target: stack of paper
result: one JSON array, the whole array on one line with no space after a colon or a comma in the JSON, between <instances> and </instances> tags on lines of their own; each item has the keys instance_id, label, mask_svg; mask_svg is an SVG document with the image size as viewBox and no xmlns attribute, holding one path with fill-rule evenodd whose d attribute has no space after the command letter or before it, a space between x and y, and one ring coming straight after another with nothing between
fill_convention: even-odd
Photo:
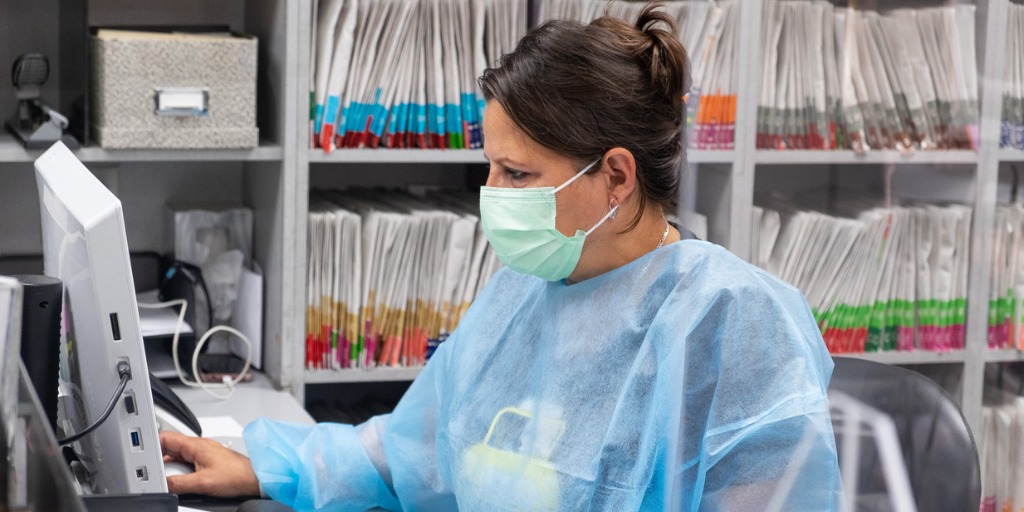
<instances>
[{"instance_id":1,"label":"stack of paper","mask_svg":"<svg viewBox=\"0 0 1024 512\"><path fill-rule=\"evenodd\" d=\"M985 400L987 404L983 409L982 444L979 448L982 486L982 501L980 510L983 512L1014 511L1024 508L1024 464L1021 460L1024 456L1024 398L998 389L986 389Z\"/></svg>"},{"instance_id":2,"label":"stack of paper","mask_svg":"<svg viewBox=\"0 0 1024 512\"><path fill-rule=\"evenodd\" d=\"M752 261L799 288L806 295L829 350L834 353L920 349L940 351L963 349L971 210L963 206L920 206L868 210L852 220L809 211L779 212L755 207L752 229Z\"/></svg>"},{"instance_id":3,"label":"stack of paper","mask_svg":"<svg viewBox=\"0 0 1024 512\"><path fill-rule=\"evenodd\" d=\"M737 54L739 3L733 0L710 2L699 0L662 2L662 9L676 18L677 34L691 60L692 85L687 101L687 123L689 130L689 147L696 149L734 149L735 118L738 77L734 64ZM619 18L633 24L646 2L615 0L544 0L540 7L540 20L563 19L587 22L605 15Z\"/></svg>"},{"instance_id":4,"label":"stack of paper","mask_svg":"<svg viewBox=\"0 0 1024 512\"><path fill-rule=\"evenodd\" d=\"M310 199L307 287L307 323L306 368L316 369L371 368L377 366L422 366L434 348L453 330L475 296L500 265L486 241L478 222L477 199L466 194L451 193L419 198L400 191L356 190L348 191L315 191Z\"/></svg>"},{"instance_id":5,"label":"stack of paper","mask_svg":"<svg viewBox=\"0 0 1024 512\"><path fill-rule=\"evenodd\" d=\"M1005 48L1006 64L1004 75L1003 109L1002 114L1001 147L1024 149L1024 5L1016 3L1009 3L1009 14L1007 34L1008 40Z\"/></svg>"},{"instance_id":6,"label":"stack of paper","mask_svg":"<svg viewBox=\"0 0 1024 512\"><path fill-rule=\"evenodd\" d=\"M526 0L321 0L314 3L316 24L313 39L310 130L312 144L329 152L338 147L443 148L482 148L480 124L483 105L476 80L487 66L512 49L527 27Z\"/></svg>"},{"instance_id":7,"label":"stack of paper","mask_svg":"<svg viewBox=\"0 0 1024 512\"><path fill-rule=\"evenodd\" d=\"M1011 348L1024 349L1024 313L1021 300L1024 295L1024 257L1020 254L1024 249L1024 205L1018 204L996 207L996 227L993 239L988 328L988 347L993 348Z\"/></svg>"},{"instance_id":8,"label":"stack of paper","mask_svg":"<svg viewBox=\"0 0 1024 512\"><path fill-rule=\"evenodd\" d=\"M837 8L825 0L767 0L762 38L762 91L759 99L757 147L764 149L851 149L859 151L881 148L899 150L977 148L978 94L973 5L894 10L883 14L849 8Z\"/></svg>"}]
</instances>

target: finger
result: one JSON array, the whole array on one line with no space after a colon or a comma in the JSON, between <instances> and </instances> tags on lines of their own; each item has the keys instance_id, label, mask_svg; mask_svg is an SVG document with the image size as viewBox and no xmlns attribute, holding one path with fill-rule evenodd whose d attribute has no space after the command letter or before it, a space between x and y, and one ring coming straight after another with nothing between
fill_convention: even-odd
<instances>
[{"instance_id":1,"label":"finger","mask_svg":"<svg viewBox=\"0 0 1024 512\"><path fill-rule=\"evenodd\" d=\"M219 497L233 497L242 495L234 489L230 482L210 471L197 471L192 473L167 477L168 492L174 494L198 494Z\"/></svg>"},{"instance_id":2,"label":"finger","mask_svg":"<svg viewBox=\"0 0 1024 512\"><path fill-rule=\"evenodd\" d=\"M166 478L168 490L169 493L180 495L183 494L199 494L200 492L197 488L199 483L195 473L179 475L170 476Z\"/></svg>"},{"instance_id":3,"label":"finger","mask_svg":"<svg viewBox=\"0 0 1024 512\"><path fill-rule=\"evenodd\" d=\"M162 452L176 460L192 463L195 459L196 445L200 439L186 436L175 432L167 432L165 431L160 433L160 440Z\"/></svg>"},{"instance_id":4,"label":"finger","mask_svg":"<svg viewBox=\"0 0 1024 512\"><path fill-rule=\"evenodd\" d=\"M231 451L219 443L208 439L198 438L194 438L192 443L183 450L186 451L191 451L189 462L191 462L198 467L205 467L215 465L233 455Z\"/></svg>"},{"instance_id":5,"label":"finger","mask_svg":"<svg viewBox=\"0 0 1024 512\"><path fill-rule=\"evenodd\" d=\"M180 453L182 441L181 437L185 437L177 433L165 431L160 431L159 436L160 444L162 453L167 457L176 458L176 454Z\"/></svg>"},{"instance_id":6,"label":"finger","mask_svg":"<svg viewBox=\"0 0 1024 512\"><path fill-rule=\"evenodd\" d=\"M188 474L169 476L167 479L168 492L174 494L180 495L187 494L198 494L209 495L211 494L207 484L207 478L202 474L197 472Z\"/></svg>"}]
</instances>

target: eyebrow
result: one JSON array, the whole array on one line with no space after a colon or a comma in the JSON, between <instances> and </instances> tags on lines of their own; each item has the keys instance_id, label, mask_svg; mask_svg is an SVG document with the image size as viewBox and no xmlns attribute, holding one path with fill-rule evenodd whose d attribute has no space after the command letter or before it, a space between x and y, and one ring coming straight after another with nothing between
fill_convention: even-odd
<instances>
[{"instance_id":1,"label":"eyebrow","mask_svg":"<svg viewBox=\"0 0 1024 512\"><path fill-rule=\"evenodd\" d=\"M483 157L489 162L494 162L506 167L514 168L520 170L524 169L528 167L527 165L520 162L515 161L506 157L500 157L492 160L485 152Z\"/></svg>"}]
</instances>

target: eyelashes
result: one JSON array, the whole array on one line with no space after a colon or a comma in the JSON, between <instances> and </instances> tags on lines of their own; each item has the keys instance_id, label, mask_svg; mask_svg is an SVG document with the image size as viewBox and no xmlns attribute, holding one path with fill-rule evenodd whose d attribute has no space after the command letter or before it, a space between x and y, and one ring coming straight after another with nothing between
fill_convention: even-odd
<instances>
[{"instance_id":1,"label":"eyelashes","mask_svg":"<svg viewBox=\"0 0 1024 512\"><path fill-rule=\"evenodd\" d=\"M505 172L509 179L513 181L521 181L528 177L528 173L514 169L510 168L506 168Z\"/></svg>"}]
</instances>

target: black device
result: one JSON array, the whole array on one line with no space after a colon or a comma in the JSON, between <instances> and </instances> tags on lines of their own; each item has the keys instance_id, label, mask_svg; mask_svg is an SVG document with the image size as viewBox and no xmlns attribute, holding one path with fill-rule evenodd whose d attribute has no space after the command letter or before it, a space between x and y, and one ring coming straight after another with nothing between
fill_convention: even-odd
<instances>
[{"instance_id":1,"label":"black device","mask_svg":"<svg viewBox=\"0 0 1024 512\"><path fill-rule=\"evenodd\" d=\"M16 275L23 288L22 337L21 356L29 376L52 430L56 431L61 321L63 298L63 284L60 279L43 275ZM154 405L167 411L192 429L197 435L201 435L201 427L195 416L167 384L151 375L150 379ZM126 403L126 408L134 405Z\"/></svg>"},{"instance_id":2,"label":"black device","mask_svg":"<svg viewBox=\"0 0 1024 512\"><path fill-rule=\"evenodd\" d=\"M201 427L197 419L187 406L173 391L168 384L150 374L150 380L153 398L154 406L165 410L180 420L198 435L202 436Z\"/></svg>"},{"instance_id":3,"label":"black device","mask_svg":"<svg viewBox=\"0 0 1024 512\"><path fill-rule=\"evenodd\" d=\"M44 414L48 420L51 429L56 430L61 322L63 298L63 282L58 278L42 275L14 275L21 284L23 289L21 344L20 354L32 384L41 403Z\"/></svg>"},{"instance_id":4,"label":"black device","mask_svg":"<svg viewBox=\"0 0 1024 512\"><path fill-rule=\"evenodd\" d=\"M224 378L233 379L237 378L245 368L245 361L234 354L226 353L206 353L199 355L198 364L200 375L200 379L205 382L222 382ZM247 372L241 379L242 383L252 380L252 372Z\"/></svg>"},{"instance_id":5,"label":"black device","mask_svg":"<svg viewBox=\"0 0 1024 512\"><path fill-rule=\"evenodd\" d=\"M135 512L142 510L156 512L174 512L178 511L179 501L177 495L168 493L149 493L145 494L116 495L112 494L102 495L86 495L82 497L86 508L88 512Z\"/></svg>"},{"instance_id":6,"label":"black device","mask_svg":"<svg viewBox=\"0 0 1024 512\"><path fill-rule=\"evenodd\" d=\"M183 334L179 336L178 358L182 363L183 370L192 380L197 380L197 376L191 375L191 362L197 339L211 327L212 317L212 305L209 299L209 295L200 267L179 260L167 260L162 262L163 270L159 285L159 298L162 302L177 299L185 299L188 304L184 319L193 329L193 335ZM181 307L175 307L179 312Z\"/></svg>"},{"instance_id":7,"label":"black device","mask_svg":"<svg viewBox=\"0 0 1024 512\"><path fill-rule=\"evenodd\" d=\"M61 140L67 146L73 149L78 147L77 140L63 132L68 128L68 119L41 100L40 88L49 77L49 61L44 55L37 53L27 53L18 57L12 65L12 84L15 90L18 107L15 116L7 122L7 129L29 149L43 149Z\"/></svg>"}]
</instances>

